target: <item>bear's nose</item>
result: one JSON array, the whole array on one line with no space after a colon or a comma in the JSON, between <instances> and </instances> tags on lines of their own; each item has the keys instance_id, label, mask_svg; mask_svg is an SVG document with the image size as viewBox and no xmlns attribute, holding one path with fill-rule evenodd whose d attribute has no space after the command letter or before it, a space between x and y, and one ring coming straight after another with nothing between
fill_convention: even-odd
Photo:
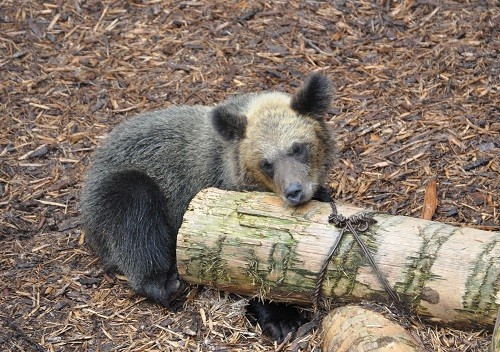
<instances>
[{"instance_id":1,"label":"bear's nose","mask_svg":"<svg viewBox=\"0 0 500 352\"><path fill-rule=\"evenodd\" d=\"M291 205L296 205L300 203L302 201L303 197L303 188L302 184L298 182L295 182L287 186L284 192L286 199Z\"/></svg>"}]
</instances>

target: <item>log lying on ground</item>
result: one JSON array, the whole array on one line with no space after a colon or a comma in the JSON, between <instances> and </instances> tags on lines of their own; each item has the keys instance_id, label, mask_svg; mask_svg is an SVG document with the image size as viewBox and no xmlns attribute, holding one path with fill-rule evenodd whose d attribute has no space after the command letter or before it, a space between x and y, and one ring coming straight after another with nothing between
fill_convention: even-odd
<instances>
[{"instance_id":1,"label":"log lying on ground","mask_svg":"<svg viewBox=\"0 0 500 352\"><path fill-rule=\"evenodd\" d=\"M252 296L259 295L273 300L305 304L311 304L319 271L331 247L341 231L328 223L327 218L331 211L329 204L314 201L296 208L285 208L281 199L272 194L253 192L245 193L208 189L199 193L191 202L178 235L177 246L177 261L180 275L187 282L212 286L220 290ZM371 250L376 262L390 284L412 312L426 316L435 321L464 327L493 326L500 301L500 233L451 226L446 224L407 217L375 213L376 224L361 236ZM322 294L347 303L362 300L381 300L386 294L352 236L347 234L330 262L322 288ZM348 216L366 211L346 205L338 205L339 213Z\"/></svg>"},{"instance_id":2,"label":"log lying on ground","mask_svg":"<svg viewBox=\"0 0 500 352\"><path fill-rule=\"evenodd\" d=\"M425 352L421 343L417 342L410 333L401 326L395 322L391 321L380 314L361 307L353 306L344 306L333 310L323 318L322 323L323 334L322 351L326 352L371 351Z\"/></svg>"}]
</instances>

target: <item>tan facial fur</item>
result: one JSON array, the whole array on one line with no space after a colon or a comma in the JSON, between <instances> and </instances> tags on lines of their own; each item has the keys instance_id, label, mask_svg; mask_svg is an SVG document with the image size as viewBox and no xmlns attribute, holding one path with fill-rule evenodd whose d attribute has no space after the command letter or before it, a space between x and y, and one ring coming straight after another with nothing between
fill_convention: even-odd
<instances>
[{"instance_id":1,"label":"tan facial fur","mask_svg":"<svg viewBox=\"0 0 500 352\"><path fill-rule=\"evenodd\" d=\"M241 166L249 183L262 185L275 193L283 196L285 188L293 182L300 182L304 187L306 201L311 198L319 182L320 168L320 162L325 156L318 139L316 131L321 128L320 124L312 118L300 115L290 108L290 97L282 93L270 93L257 98L249 107L247 117L248 122L245 135L240 145L240 158ZM297 143L307 145L309 149L309 156L306 164L299 162L289 155L293 145ZM260 163L263 158L275 163L275 174L272 179L261 170Z\"/></svg>"}]
</instances>

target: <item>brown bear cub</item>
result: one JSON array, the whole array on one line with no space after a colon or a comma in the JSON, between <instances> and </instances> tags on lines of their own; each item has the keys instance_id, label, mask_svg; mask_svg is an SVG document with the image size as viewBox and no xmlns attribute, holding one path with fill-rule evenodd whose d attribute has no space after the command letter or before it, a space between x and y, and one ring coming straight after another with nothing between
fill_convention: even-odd
<instances>
[{"instance_id":1,"label":"brown bear cub","mask_svg":"<svg viewBox=\"0 0 500 352\"><path fill-rule=\"evenodd\" d=\"M96 151L93 163L86 178L80 205L82 224L89 245L98 256L108 272L119 272L125 275L136 292L168 307L184 288L176 269L176 237L185 212L191 199L202 189L212 187L230 190L270 190L282 197L286 205L295 206L313 199L330 202L330 196L325 187L334 152L334 143L322 117L331 105L332 85L329 79L319 74L313 74L293 97L274 91L236 96L214 107L194 106L181 106L139 115L117 126L109 135L105 143ZM265 333L275 340L282 340L288 332L294 331L303 320L294 307L251 300L249 309Z\"/></svg>"}]
</instances>

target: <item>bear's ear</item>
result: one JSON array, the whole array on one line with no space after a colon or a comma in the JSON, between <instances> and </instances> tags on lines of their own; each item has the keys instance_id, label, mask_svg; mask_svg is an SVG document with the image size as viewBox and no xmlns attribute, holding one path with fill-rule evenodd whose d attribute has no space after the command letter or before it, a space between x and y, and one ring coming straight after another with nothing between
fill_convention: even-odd
<instances>
[{"instance_id":1,"label":"bear's ear","mask_svg":"<svg viewBox=\"0 0 500 352\"><path fill-rule=\"evenodd\" d=\"M291 108L301 115L310 116L320 121L328 110L330 106L332 98L332 81L327 77L318 73L314 73L309 77L305 83L293 97L291 103Z\"/></svg>"},{"instance_id":2,"label":"bear's ear","mask_svg":"<svg viewBox=\"0 0 500 352\"><path fill-rule=\"evenodd\" d=\"M215 107L212 113L212 122L215 129L225 140L229 141L233 141L239 139L243 139L245 132L247 121L246 116L236 113L232 112L225 106L218 106L220 107Z\"/></svg>"}]
</instances>

